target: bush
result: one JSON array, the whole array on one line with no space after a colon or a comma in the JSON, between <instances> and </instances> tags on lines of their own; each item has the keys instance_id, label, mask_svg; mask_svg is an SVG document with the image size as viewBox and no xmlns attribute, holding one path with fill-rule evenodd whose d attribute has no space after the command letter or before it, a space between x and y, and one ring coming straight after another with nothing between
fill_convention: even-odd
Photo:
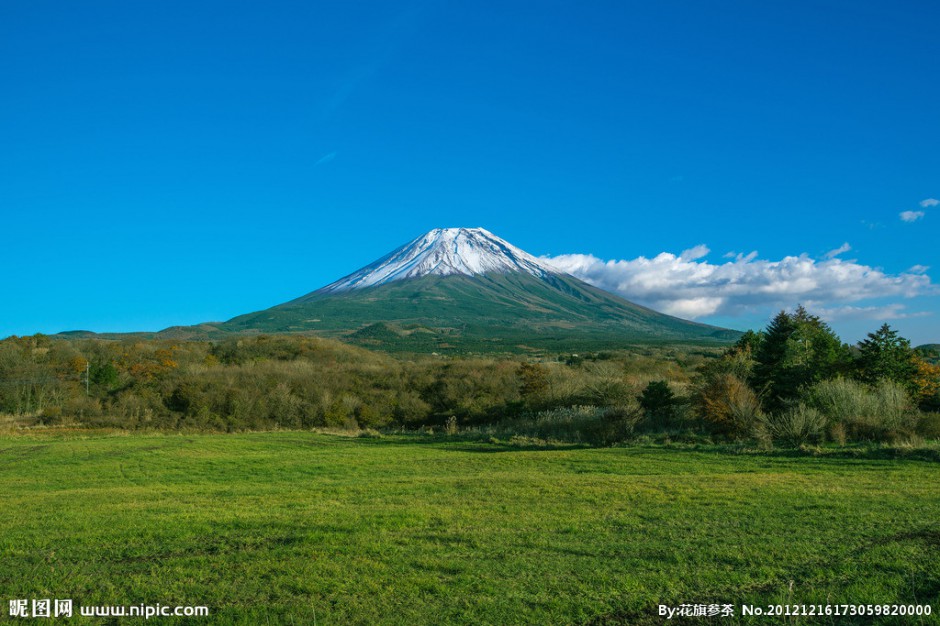
<instances>
[{"instance_id":1,"label":"bush","mask_svg":"<svg viewBox=\"0 0 940 626\"><path fill-rule=\"evenodd\" d=\"M67 400L62 410L62 415L75 418L80 422L89 423L90 418L95 418L102 415L101 403L96 399L83 396L75 396Z\"/></svg>"},{"instance_id":2,"label":"bush","mask_svg":"<svg viewBox=\"0 0 940 626\"><path fill-rule=\"evenodd\" d=\"M398 423L410 426L421 424L425 422L430 414L432 408L415 393L407 390L402 390L397 396L392 406L392 416Z\"/></svg>"},{"instance_id":3,"label":"bush","mask_svg":"<svg viewBox=\"0 0 940 626\"><path fill-rule=\"evenodd\" d=\"M631 402L635 393L623 380L613 379L608 377L604 377L592 382L585 387L582 392L583 397L591 404L598 406L616 406Z\"/></svg>"},{"instance_id":4,"label":"bush","mask_svg":"<svg viewBox=\"0 0 940 626\"><path fill-rule=\"evenodd\" d=\"M705 382L695 393L695 403L702 419L718 429L721 433L733 436L750 436L762 416L761 405L759 399L746 383L733 374L720 374Z\"/></svg>"},{"instance_id":5,"label":"bush","mask_svg":"<svg viewBox=\"0 0 940 626\"><path fill-rule=\"evenodd\" d=\"M900 384L887 380L881 380L872 391L874 398L877 413L882 419L885 426L892 429L906 429L913 424L909 394Z\"/></svg>"},{"instance_id":6,"label":"bush","mask_svg":"<svg viewBox=\"0 0 940 626\"><path fill-rule=\"evenodd\" d=\"M899 384L883 379L872 388L856 381L839 378L816 384L804 394L804 402L822 413L831 429L841 424L846 436L854 439L873 440L885 440L894 438L902 433L910 434L916 424L916 415L912 412L908 394Z\"/></svg>"},{"instance_id":7,"label":"bush","mask_svg":"<svg viewBox=\"0 0 940 626\"><path fill-rule=\"evenodd\" d=\"M940 439L940 413L929 413L923 415L917 424L916 429L917 434L918 434L926 439Z\"/></svg>"},{"instance_id":8,"label":"bush","mask_svg":"<svg viewBox=\"0 0 940 626\"><path fill-rule=\"evenodd\" d=\"M814 408L800 403L775 414L762 416L760 422L774 440L793 445L809 442L818 442L821 438L826 426L826 418L821 412Z\"/></svg>"},{"instance_id":9,"label":"bush","mask_svg":"<svg viewBox=\"0 0 940 626\"><path fill-rule=\"evenodd\" d=\"M841 378L820 382L811 388L803 397L804 402L822 412L831 423L850 423L862 417L867 418L876 415L875 404L872 395L867 387L855 381Z\"/></svg>"},{"instance_id":10,"label":"bush","mask_svg":"<svg viewBox=\"0 0 940 626\"><path fill-rule=\"evenodd\" d=\"M631 405L616 407L601 407L582 405L542 411L528 418L505 421L486 431L500 434L540 440L599 445L611 445L625 440L631 436L642 414L638 407Z\"/></svg>"},{"instance_id":11,"label":"bush","mask_svg":"<svg viewBox=\"0 0 940 626\"><path fill-rule=\"evenodd\" d=\"M600 414L594 428L588 431L593 443L604 445L611 445L625 441L632 435L641 417L640 411L634 407L606 407Z\"/></svg>"},{"instance_id":12,"label":"bush","mask_svg":"<svg viewBox=\"0 0 940 626\"><path fill-rule=\"evenodd\" d=\"M601 417L602 410L594 406L574 406L572 407L558 408L537 413L532 420L524 420L531 424L531 428L519 428L521 434L548 439L572 442L588 442L594 438L590 435L595 428L596 423Z\"/></svg>"},{"instance_id":13,"label":"bush","mask_svg":"<svg viewBox=\"0 0 940 626\"><path fill-rule=\"evenodd\" d=\"M59 406L45 406L39 416L38 421L40 424L51 425L59 424L62 420L62 408Z\"/></svg>"}]
</instances>

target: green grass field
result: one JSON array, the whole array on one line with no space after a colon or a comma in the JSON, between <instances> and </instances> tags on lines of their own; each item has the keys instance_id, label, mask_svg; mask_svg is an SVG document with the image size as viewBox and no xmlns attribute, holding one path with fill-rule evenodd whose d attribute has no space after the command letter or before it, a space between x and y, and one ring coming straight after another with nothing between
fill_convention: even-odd
<instances>
[{"instance_id":1,"label":"green grass field","mask_svg":"<svg viewBox=\"0 0 940 626\"><path fill-rule=\"evenodd\" d=\"M896 623L936 623L940 605L940 464L927 459L881 458L879 454L736 453L731 449L627 448L520 448L502 444L400 436L357 438L300 432L229 435L113 435L74 433L0 437L0 559L1 621L8 621L7 600L22 598L71 598L78 604L208 605L212 614L186 624L517 624L659 624L658 603L932 603L934 617L898 619ZM860 619L803 620L788 623L870 623ZM742 619L698 618L691 623L741 623ZM92 623L79 616L61 623ZM751 623L783 623L765 617ZM164 618L148 623L184 623Z\"/></svg>"}]
</instances>

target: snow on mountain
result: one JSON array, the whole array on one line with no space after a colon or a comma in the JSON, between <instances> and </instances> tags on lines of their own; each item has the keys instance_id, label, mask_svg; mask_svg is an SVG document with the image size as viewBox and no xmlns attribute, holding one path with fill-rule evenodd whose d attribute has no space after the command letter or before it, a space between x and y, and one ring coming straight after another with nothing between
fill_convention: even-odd
<instances>
[{"instance_id":1,"label":"snow on mountain","mask_svg":"<svg viewBox=\"0 0 940 626\"><path fill-rule=\"evenodd\" d=\"M318 293L335 293L386 284L394 281L430 275L448 275L461 274L471 276L492 272L499 273L524 272L539 277L563 273L482 228L449 228L433 230L396 250L375 262L319 290Z\"/></svg>"}]
</instances>

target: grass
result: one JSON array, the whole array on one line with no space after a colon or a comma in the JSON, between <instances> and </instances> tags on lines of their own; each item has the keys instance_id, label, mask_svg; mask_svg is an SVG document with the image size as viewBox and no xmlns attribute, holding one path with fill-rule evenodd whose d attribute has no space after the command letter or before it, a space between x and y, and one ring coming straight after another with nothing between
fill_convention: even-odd
<instances>
[{"instance_id":1,"label":"grass","mask_svg":"<svg viewBox=\"0 0 940 626\"><path fill-rule=\"evenodd\" d=\"M210 606L211 617L159 623L282 624L616 624L658 624L657 603L929 603L940 613L940 498L937 463L916 458L887 459L874 455L803 455L792 452L736 453L732 449L655 446L599 449L559 446L537 448L419 436L351 437L300 432L221 435L50 433L0 436L0 589L6 598L71 598L82 605L151 603ZM853 624L850 618L834 618L816 623ZM938 623L934 617L898 623ZM757 617L753 623L781 623Z\"/></svg>"}]
</instances>

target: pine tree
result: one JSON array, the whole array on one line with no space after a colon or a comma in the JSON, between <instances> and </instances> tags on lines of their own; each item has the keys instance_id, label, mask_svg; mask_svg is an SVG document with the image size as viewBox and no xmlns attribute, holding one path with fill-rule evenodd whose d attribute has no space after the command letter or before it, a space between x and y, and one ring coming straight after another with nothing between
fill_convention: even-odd
<instances>
[{"instance_id":1,"label":"pine tree","mask_svg":"<svg viewBox=\"0 0 940 626\"><path fill-rule=\"evenodd\" d=\"M910 341L902 337L885 322L877 331L868 334L867 338L858 344L859 352L856 374L860 380L872 384L882 380L889 380L910 388L917 373L917 369Z\"/></svg>"},{"instance_id":2,"label":"pine tree","mask_svg":"<svg viewBox=\"0 0 940 626\"><path fill-rule=\"evenodd\" d=\"M647 418L654 421L669 423L675 415L677 405L677 401L666 380L650 381L647 386L637 398L640 405L646 414Z\"/></svg>"},{"instance_id":3,"label":"pine tree","mask_svg":"<svg viewBox=\"0 0 940 626\"><path fill-rule=\"evenodd\" d=\"M780 375L782 364L786 361L787 349L787 343L797 327L791 315L782 310L773 319L764 333L763 341L759 345L755 358L756 363L753 371L752 382L755 389L773 403L776 403L776 399L779 393L777 388L781 385Z\"/></svg>"},{"instance_id":4,"label":"pine tree","mask_svg":"<svg viewBox=\"0 0 940 626\"><path fill-rule=\"evenodd\" d=\"M759 331L747 330L729 350L729 352L748 352L752 354L756 353L763 342L765 335L764 331Z\"/></svg>"},{"instance_id":5,"label":"pine tree","mask_svg":"<svg viewBox=\"0 0 940 626\"><path fill-rule=\"evenodd\" d=\"M797 326L797 336L802 341L807 353L808 360L804 361L804 367L807 377L807 384L812 384L848 372L850 368L850 354L848 346L843 343L827 323L823 321L817 316L809 314L803 307L799 306L794 316Z\"/></svg>"},{"instance_id":6,"label":"pine tree","mask_svg":"<svg viewBox=\"0 0 940 626\"><path fill-rule=\"evenodd\" d=\"M751 381L758 392L763 394L768 408L777 409L799 396L801 389L844 372L848 369L849 357L848 349L839 339L828 325L817 316L811 314L800 305L792 315L781 310L768 327L755 355L756 363Z\"/></svg>"}]
</instances>

